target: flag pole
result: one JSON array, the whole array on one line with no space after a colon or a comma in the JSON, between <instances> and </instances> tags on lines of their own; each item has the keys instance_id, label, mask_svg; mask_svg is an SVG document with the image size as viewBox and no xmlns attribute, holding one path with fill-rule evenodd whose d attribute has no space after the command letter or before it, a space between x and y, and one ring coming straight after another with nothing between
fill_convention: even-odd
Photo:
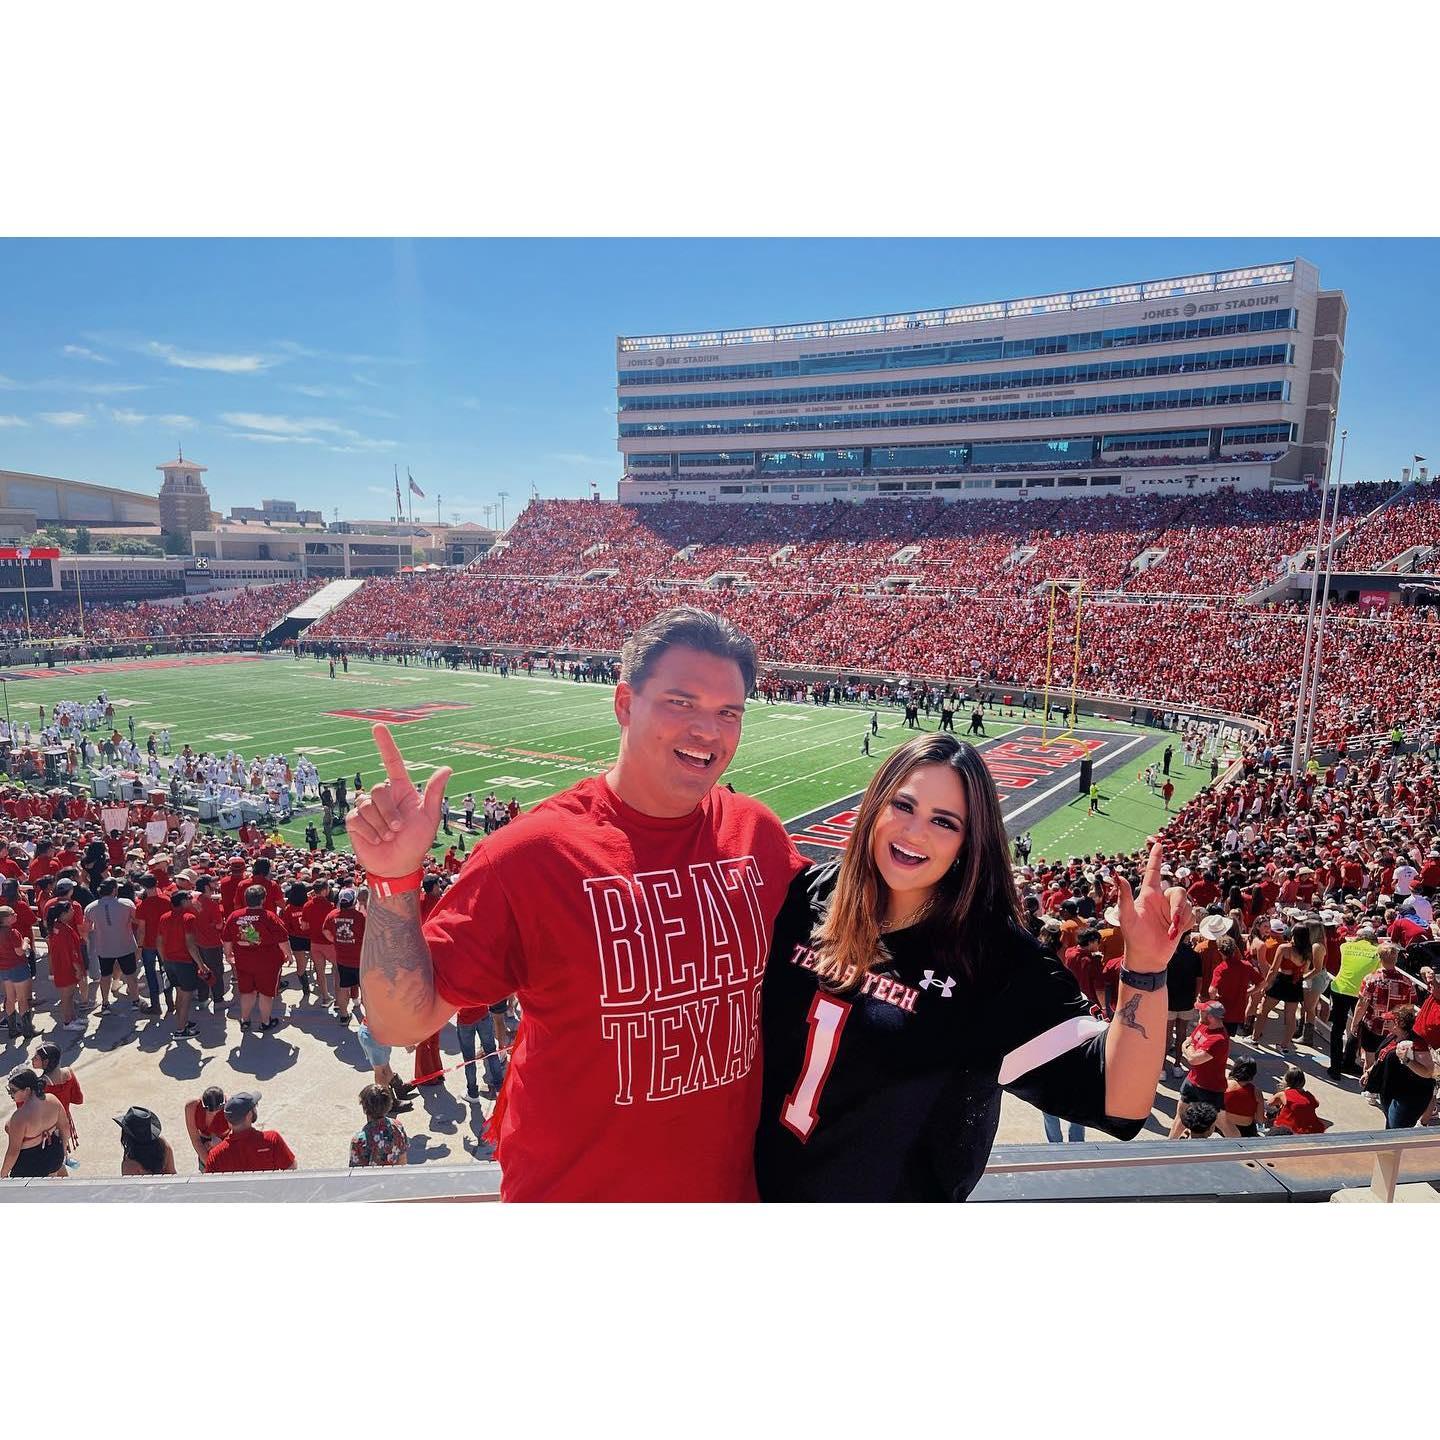
<instances>
[{"instance_id":1,"label":"flag pole","mask_svg":"<svg viewBox=\"0 0 1440 1440\"><path fill-rule=\"evenodd\" d=\"M26 627L27 643L33 643L30 613L28 603L28 587L26 581L24 566L29 553L29 547L24 547L17 550L19 561L20 575Z\"/></svg>"}]
</instances>

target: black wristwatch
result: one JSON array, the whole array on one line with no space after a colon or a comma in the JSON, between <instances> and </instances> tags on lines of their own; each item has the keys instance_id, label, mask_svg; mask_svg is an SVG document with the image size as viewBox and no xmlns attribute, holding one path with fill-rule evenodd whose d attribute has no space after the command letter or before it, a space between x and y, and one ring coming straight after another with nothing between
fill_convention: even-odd
<instances>
[{"instance_id":1,"label":"black wristwatch","mask_svg":"<svg viewBox=\"0 0 1440 1440\"><path fill-rule=\"evenodd\" d=\"M1119 974L1120 983L1138 991L1153 992L1163 987L1166 983L1166 970L1147 973L1137 972L1121 967Z\"/></svg>"}]
</instances>

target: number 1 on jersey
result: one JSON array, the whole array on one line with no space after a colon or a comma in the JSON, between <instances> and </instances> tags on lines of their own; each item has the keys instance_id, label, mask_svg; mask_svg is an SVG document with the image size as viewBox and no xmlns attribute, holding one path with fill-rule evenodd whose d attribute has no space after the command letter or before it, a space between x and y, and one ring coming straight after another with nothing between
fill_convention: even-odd
<instances>
[{"instance_id":1,"label":"number 1 on jersey","mask_svg":"<svg viewBox=\"0 0 1440 1440\"><path fill-rule=\"evenodd\" d=\"M840 1037L851 1008L850 1003L818 991L808 1014L809 1033L801 1075L782 1108L781 1123L803 1141L807 1141L818 1121L818 1110L820 1095L836 1058Z\"/></svg>"}]
</instances>

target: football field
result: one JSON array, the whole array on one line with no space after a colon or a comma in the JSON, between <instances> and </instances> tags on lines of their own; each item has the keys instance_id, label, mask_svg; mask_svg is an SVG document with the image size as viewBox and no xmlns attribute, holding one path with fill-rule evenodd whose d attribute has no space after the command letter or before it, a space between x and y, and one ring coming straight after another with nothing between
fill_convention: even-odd
<instances>
[{"instance_id":1,"label":"football field","mask_svg":"<svg viewBox=\"0 0 1440 1440\"><path fill-rule=\"evenodd\" d=\"M618 745L610 686L358 661L331 680L327 666L308 658L213 656L6 672L5 698L12 721L38 723L38 708L62 699L86 700L107 689L122 732L133 717L137 742L168 727L174 751L188 742L194 749L310 755L325 780L360 775L366 788L382 777L369 726L387 721L418 782L440 763L455 770L447 793L457 814L467 791L479 802L488 791L526 806L608 766ZM996 781L1011 834L1030 831L1036 857L1132 849L1164 822L1163 802L1139 777L1166 747L1165 733L1085 717L1072 738L1044 744L1038 722L990 714L984 736L973 737ZM742 744L724 779L775 809L812 857L836 853L860 795L884 758L915 732L903 728L903 712L881 707L869 757L860 752L871 712L854 707L750 704ZM1177 747L1172 763L1176 808L1209 778L1208 768L1186 768ZM1078 761L1089 755L1102 793L1102 814L1092 817L1078 790ZM312 810L285 826L286 839L299 844Z\"/></svg>"}]
</instances>

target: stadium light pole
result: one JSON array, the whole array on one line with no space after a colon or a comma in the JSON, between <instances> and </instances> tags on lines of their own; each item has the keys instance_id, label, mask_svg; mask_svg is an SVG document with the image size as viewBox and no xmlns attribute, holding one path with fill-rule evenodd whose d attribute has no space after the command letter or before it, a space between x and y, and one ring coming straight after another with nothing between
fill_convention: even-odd
<instances>
[{"instance_id":1,"label":"stadium light pole","mask_svg":"<svg viewBox=\"0 0 1440 1440\"><path fill-rule=\"evenodd\" d=\"M1324 586L1315 638L1315 654L1307 712L1303 757L1307 763L1312 752L1315 715L1318 702L1324 643L1326 633L1332 576L1334 571L1334 554L1338 528L1338 514L1342 492L1343 472L1348 429L1341 430L1341 445L1330 518Z\"/></svg>"},{"instance_id":2,"label":"stadium light pole","mask_svg":"<svg viewBox=\"0 0 1440 1440\"><path fill-rule=\"evenodd\" d=\"M504 502L508 497L508 492L503 491L498 491L500 527L501 534L505 530L504 510Z\"/></svg>"},{"instance_id":3,"label":"stadium light pole","mask_svg":"<svg viewBox=\"0 0 1440 1440\"><path fill-rule=\"evenodd\" d=\"M1330 444L1327 448L1326 466L1322 484L1322 494L1314 556L1314 565L1303 645L1300 683L1296 695L1296 713L1290 767L1292 775L1300 770L1305 705L1310 679L1311 651L1320 577L1321 549L1323 543L1333 447L1333 436L1336 411L1332 408L1330 414Z\"/></svg>"}]
</instances>

